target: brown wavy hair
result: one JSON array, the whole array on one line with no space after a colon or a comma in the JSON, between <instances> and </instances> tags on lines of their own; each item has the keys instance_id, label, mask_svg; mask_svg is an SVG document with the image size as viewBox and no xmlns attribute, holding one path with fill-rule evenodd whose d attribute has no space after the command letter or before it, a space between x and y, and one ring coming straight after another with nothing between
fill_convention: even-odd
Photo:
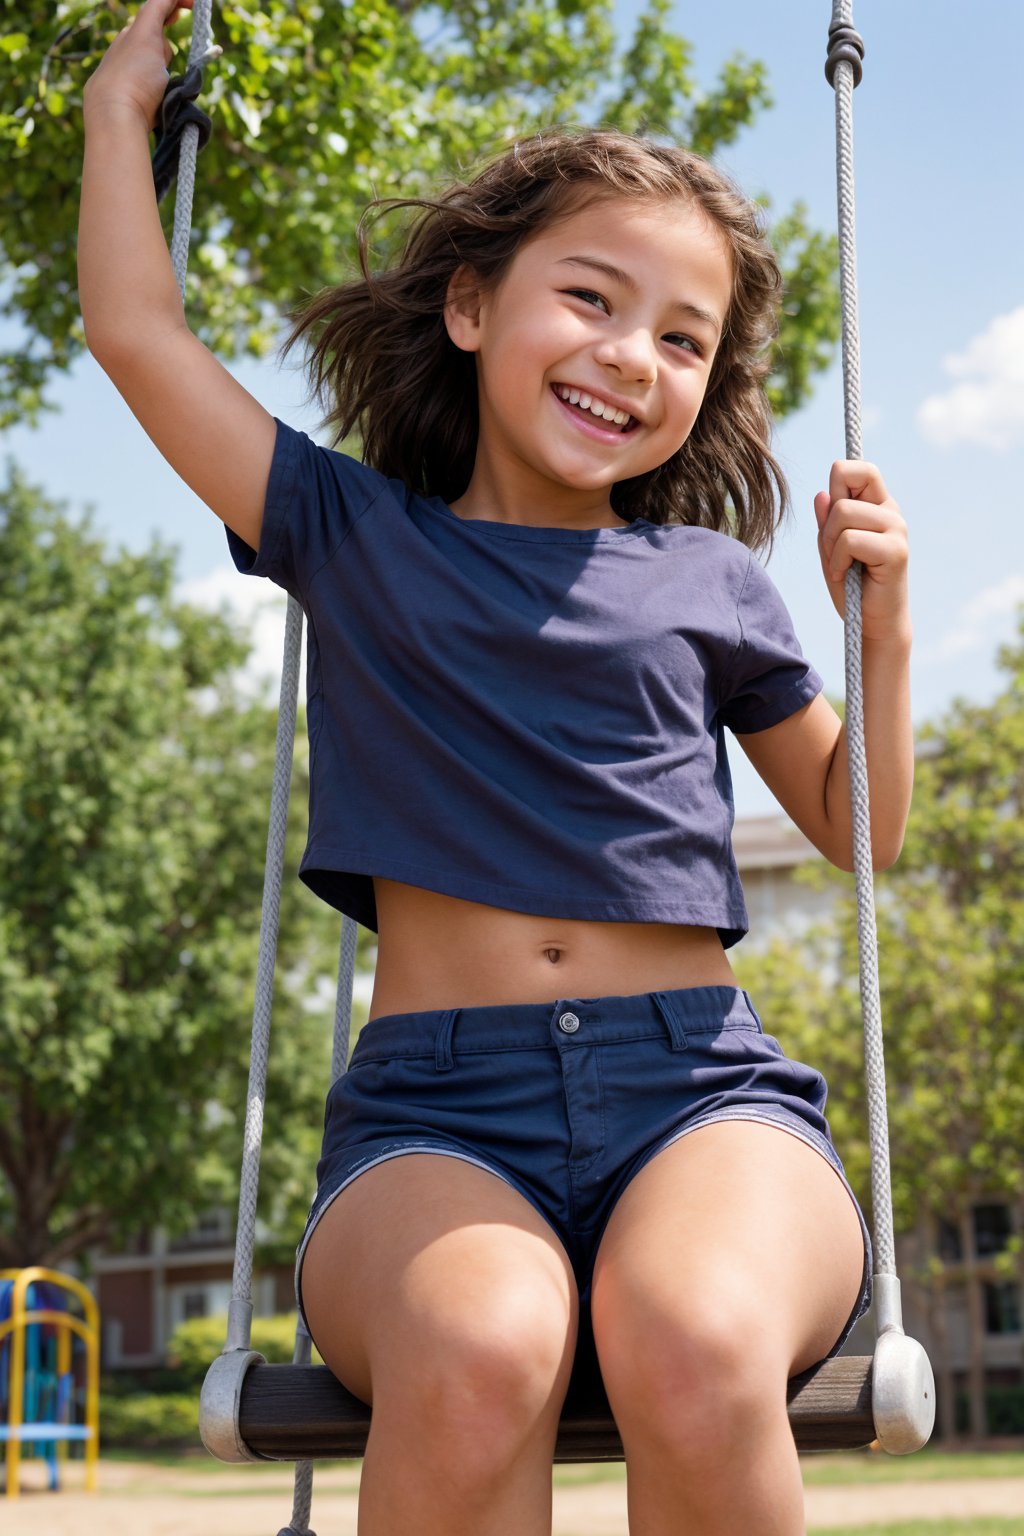
<instances>
[{"instance_id":1,"label":"brown wavy hair","mask_svg":"<svg viewBox=\"0 0 1024 1536\"><path fill-rule=\"evenodd\" d=\"M680 148L614 130L561 127L541 131L490 159L469 182L456 181L435 198L375 198L362 214L357 233L362 278L324 289L292 311L283 356L308 332L311 338L307 362L311 385L336 445L356 430L362 438L364 462L420 492L452 502L466 491L474 466L479 425L475 357L454 345L443 320L450 279L462 263L475 272L481 292L495 290L522 244L549 226L599 199L621 195L651 206L681 198L698 207L722 234L732 259L733 292L700 414L686 442L665 462L646 473L614 484L609 497L617 516L660 524L683 523L729 532L754 549L769 546L790 502L785 477L770 451L772 415L764 389L781 301L782 277L758 208L704 158ZM405 233L402 254L387 270L370 272L365 225L373 209L422 209Z\"/></svg>"}]
</instances>

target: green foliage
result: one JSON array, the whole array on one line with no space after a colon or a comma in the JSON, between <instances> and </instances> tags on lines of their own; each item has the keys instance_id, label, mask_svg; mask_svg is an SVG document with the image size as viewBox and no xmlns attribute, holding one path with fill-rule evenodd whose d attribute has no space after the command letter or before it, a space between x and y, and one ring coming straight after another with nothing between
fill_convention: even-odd
<instances>
[{"instance_id":1,"label":"green foliage","mask_svg":"<svg viewBox=\"0 0 1024 1536\"><path fill-rule=\"evenodd\" d=\"M985 1393L987 1432L993 1436L1024 1436L1024 1387L987 1387ZM967 1393L957 1395L956 1412L957 1432L964 1433L970 1429L970 1402Z\"/></svg>"},{"instance_id":2,"label":"green foliage","mask_svg":"<svg viewBox=\"0 0 1024 1536\"><path fill-rule=\"evenodd\" d=\"M226 1316L213 1316L189 1320L179 1325L172 1335L167 1348L167 1362L181 1391L199 1389L212 1362L223 1350L227 1323ZM252 1319L251 1347L271 1364L292 1362L296 1325L296 1313ZM313 1363L323 1363L314 1346L312 1353Z\"/></svg>"},{"instance_id":3,"label":"green foliage","mask_svg":"<svg viewBox=\"0 0 1024 1536\"><path fill-rule=\"evenodd\" d=\"M101 1399L100 1424L101 1443L105 1446L151 1450L197 1448L201 1445L199 1434L199 1400L197 1392L173 1394L138 1394L122 1396L103 1395Z\"/></svg>"},{"instance_id":4,"label":"green foliage","mask_svg":"<svg viewBox=\"0 0 1024 1536\"><path fill-rule=\"evenodd\" d=\"M270 354L278 341L282 315L305 294L350 276L356 264L354 229L364 205L375 195L419 196L542 125L588 121L670 137L707 154L735 139L771 101L763 65L734 54L708 92L697 87L690 44L665 26L671 0L650 0L622 57L616 56L611 0L443 0L425 7L412 0L357 0L328 6L317 0L263 0L257 8L226 0L215 8L215 35L225 54L207 70L202 104L211 114L215 132L200 161L186 305L191 327L223 359ZM75 245L82 145L82 87L133 9L122 0L0 0L0 151L5 169L0 198L0 312L23 323L27 341L0 356L0 424L38 418L48 377L71 364L84 345L77 295ZM777 240L789 281L789 300L772 389L777 409L790 410L807 397L810 376L830 360L838 334L834 285L836 241L807 229L800 207L778 223ZM381 258L402 239L397 229L378 237ZM186 49L189 23L186 12L172 35ZM160 207L167 234L173 218L173 194Z\"/></svg>"},{"instance_id":5,"label":"green foliage","mask_svg":"<svg viewBox=\"0 0 1024 1536\"><path fill-rule=\"evenodd\" d=\"M52 1264L160 1223L173 1232L191 1228L198 1208L236 1201L274 729L274 711L239 697L231 677L249 644L227 621L174 600L172 552L158 545L141 555L105 551L86 517L75 523L10 467L0 496L0 1021L0 1265ZM329 1064L329 1024L306 1004L313 982L336 967L337 920L294 879L305 823L305 762L299 753L290 833L265 1144L265 1221L294 1241L310 1199Z\"/></svg>"}]
</instances>

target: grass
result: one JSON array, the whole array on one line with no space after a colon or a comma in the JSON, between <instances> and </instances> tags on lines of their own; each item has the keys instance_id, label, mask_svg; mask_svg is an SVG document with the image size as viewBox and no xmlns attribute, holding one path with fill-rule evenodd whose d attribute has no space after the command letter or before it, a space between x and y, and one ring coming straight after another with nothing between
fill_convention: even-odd
<instances>
[{"instance_id":1,"label":"grass","mask_svg":"<svg viewBox=\"0 0 1024 1536\"><path fill-rule=\"evenodd\" d=\"M836 1528L809 1532L809 1536L1024 1536L1024 1517L991 1517L966 1520L916 1520L878 1525Z\"/></svg>"},{"instance_id":2,"label":"grass","mask_svg":"<svg viewBox=\"0 0 1024 1536\"><path fill-rule=\"evenodd\" d=\"M805 1486L855 1484L862 1486L870 1484L1000 1477L1024 1477L1024 1451L952 1453L927 1447L918 1453L904 1457L893 1457L878 1452L864 1451L839 1455L805 1456L800 1460Z\"/></svg>"},{"instance_id":3,"label":"grass","mask_svg":"<svg viewBox=\"0 0 1024 1536\"><path fill-rule=\"evenodd\" d=\"M866 1485L982 1478L1024 1478L1024 1450L992 1452L978 1451L955 1453L927 1447L911 1457L893 1457L871 1451L803 1456L801 1461L804 1483L808 1486ZM114 1448L101 1450L103 1461L142 1465L214 1478L222 1472L222 1464L203 1451L181 1453L163 1452L138 1452ZM553 1469L554 1486L565 1487L623 1482L626 1468L619 1462L559 1465ZM266 1465L252 1464L245 1469L255 1480L276 1470L279 1474L291 1464L275 1463ZM356 1459L317 1463L317 1469L356 1470L360 1464ZM917 1536L908 1526L900 1531L899 1536ZM931 1536L938 1536L936 1526L929 1527ZM993 1527L1002 1536L1002 1527Z\"/></svg>"}]
</instances>

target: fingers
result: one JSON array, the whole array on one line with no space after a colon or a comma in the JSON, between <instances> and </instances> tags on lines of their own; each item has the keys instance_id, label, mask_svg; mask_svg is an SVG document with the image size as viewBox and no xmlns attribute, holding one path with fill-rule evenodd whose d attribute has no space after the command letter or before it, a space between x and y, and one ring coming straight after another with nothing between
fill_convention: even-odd
<instances>
[{"instance_id":1,"label":"fingers","mask_svg":"<svg viewBox=\"0 0 1024 1536\"><path fill-rule=\"evenodd\" d=\"M165 27L175 24L182 10L191 10L194 0L146 0L138 11L129 21L128 26L136 26L143 30L151 28L162 32Z\"/></svg>"},{"instance_id":2,"label":"fingers","mask_svg":"<svg viewBox=\"0 0 1024 1536\"><path fill-rule=\"evenodd\" d=\"M896 529L874 530L863 528L848 528L828 544L822 543L821 557L826 579L831 583L841 583L854 561L860 561L875 579L885 582L894 580L905 572L908 562L908 549L905 533Z\"/></svg>"},{"instance_id":3,"label":"fingers","mask_svg":"<svg viewBox=\"0 0 1024 1536\"><path fill-rule=\"evenodd\" d=\"M907 526L895 501L890 497L877 466L863 461L836 461L832 467L828 492L818 492L814 499L814 508L819 530L818 540L823 570L830 584L841 582L854 561L862 562L878 580L888 581L903 573L908 562Z\"/></svg>"},{"instance_id":4,"label":"fingers","mask_svg":"<svg viewBox=\"0 0 1024 1536\"><path fill-rule=\"evenodd\" d=\"M833 462L829 479L829 496L832 503L843 497L877 503L886 502L888 493L879 470L874 464L859 460L843 460Z\"/></svg>"}]
</instances>

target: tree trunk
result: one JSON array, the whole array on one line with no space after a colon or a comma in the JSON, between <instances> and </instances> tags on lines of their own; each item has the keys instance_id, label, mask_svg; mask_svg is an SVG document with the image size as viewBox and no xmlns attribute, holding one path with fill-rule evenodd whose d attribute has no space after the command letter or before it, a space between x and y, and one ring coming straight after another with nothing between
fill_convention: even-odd
<instances>
[{"instance_id":1,"label":"tree trunk","mask_svg":"<svg viewBox=\"0 0 1024 1536\"><path fill-rule=\"evenodd\" d=\"M944 1446L952 1447L958 1439L956 1419L956 1390L949 1345L948 1298L945 1276L941 1273L933 1277L929 1290L928 1314L930 1331L934 1353L932 1364L936 1380L938 1427Z\"/></svg>"},{"instance_id":2,"label":"tree trunk","mask_svg":"<svg viewBox=\"0 0 1024 1536\"><path fill-rule=\"evenodd\" d=\"M982 1284L978 1276L972 1216L969 1208L961 1217L961 1234L965 1261L969 1334L968 1392L970 1433L974 1439L987 1438L987 1409L985 1397L985 1371L984 1352L985 1338Z\"/></svg>"}]
</instances>

